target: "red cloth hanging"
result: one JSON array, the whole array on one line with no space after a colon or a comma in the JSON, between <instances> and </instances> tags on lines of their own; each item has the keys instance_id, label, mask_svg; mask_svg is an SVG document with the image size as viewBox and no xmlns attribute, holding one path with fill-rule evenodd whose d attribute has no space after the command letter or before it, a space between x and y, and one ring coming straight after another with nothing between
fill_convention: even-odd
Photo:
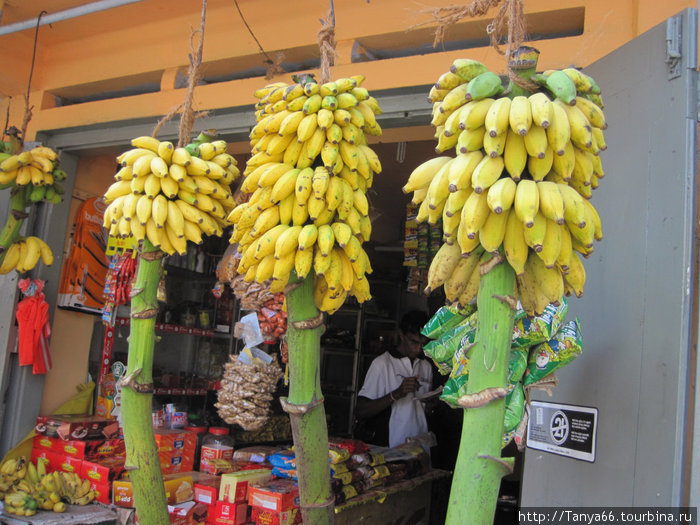
<instances>
[{"instance_id":1,"label":"red cloth hanging","mask_svg":"<svg viewBox=\"0 0 700 525\"><path fill-rule=\"evenodd\" d=\"M51 331L49 321L48 306L42 291L45 283L40 280L21 279L18 286L26 297L17 304L16 317L18 324L18 349L20 366L33 365L33 374L45 374L52 366L48 341Z\"/></svg>"}]
</instances>

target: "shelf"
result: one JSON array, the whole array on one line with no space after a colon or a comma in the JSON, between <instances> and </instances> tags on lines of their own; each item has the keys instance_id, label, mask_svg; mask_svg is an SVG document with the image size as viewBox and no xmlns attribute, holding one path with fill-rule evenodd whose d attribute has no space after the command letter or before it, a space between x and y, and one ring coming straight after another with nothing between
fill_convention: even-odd
<instances>
[{"instance_id":1,"label":"shelf","mask_svg":"<svg viewBox=\"0 0 700 525\"><path fill-rule=\"evenodd\" d=\"M192 335L206 337L220 337L222 336L229 337L231 334L216 331L209 329L205 329L194 327L189 327L180 325L163 323L156 323L155 326L156 331L186 335ZM118 317L115 322L115 326L130 326L130 318L124 317Z\"/></svg>"},{"instance_id":2,"label":"shelf","mask_svg":"<svg viewBox=\"0 0 700 525\"><path fill-rule=\"evenodd\" d=\"M199 272L176 266L165 264L164 269L167 275L181 277L191 280L201 281L216 282L216 277L214 274L210 274Z\"/></svg>"},{"instance_id":3,"label":"shelf","mask_svg":"<svg viewBox=\"0 0 700 525\"><path fill-rule=\"evenodd\" d=\"M321 344L321 348L325 351L329 351L346 352L350 353L351 352L356 352L357 350L356 348L348 347L341 347L330 345Z\"/></svg>"},{"instance_id":4,"label":"shelf","mask_svg":"<svg viewBox=\"0 0 700 525\"><path fill-rule=\"evenodd\" d=\"M158 387L154 389L154 395L174 395L197 396L206 396L210 390L206 389L184 388L164 387Z\"/></svg>"}]
</instances>

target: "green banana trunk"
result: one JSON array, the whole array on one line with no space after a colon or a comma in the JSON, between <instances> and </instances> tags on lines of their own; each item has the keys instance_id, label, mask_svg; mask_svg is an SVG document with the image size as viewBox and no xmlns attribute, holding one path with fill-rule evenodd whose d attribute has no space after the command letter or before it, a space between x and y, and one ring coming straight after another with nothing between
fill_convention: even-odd
<instances>
[{"instance_id":1,"label":"green banana trunk","mask_svg":"<svg viewBox=\"0 0 700 525\"><path fill-rule=\"evenodd\" d=\"M515 279L514 271L501 255L496 260L482 261L482 269L488 268L490 264L496 264L481 277L477 301L479 316L475 345L469 350L470 366L466 398L471 394L475 407L465 409L460 446L451 488L446 525L481 525L493 523L501 478L509 470L507 461L500 458L502 445L506 387L514 318L514 307L505 298L511 299L514 303ZM477 407L479 398L491 399L485 404Z\"/></svg>"},{"instance_id":2,"label":"green banana trunk","mask_svg":"<svg viewBox=\"0 0 700 525\"><path fill-rule=\"evenodd\" d=\"M134 501L139 522L151 525L167 525L171 522L168 515L166 498L152 423L152 371L155 337L155 318L158 310L157 291L161 275L161 252L145 238L140 255L136 282L132 290L131 315L127 370L122 381L122 418L127 456L127 468L133 484Z\"/></svg>"},{"instance_id":3,"label":"green banana trunk","mask_svg":"<svg viewBox=\"0 0 700 525\"><path fill-rule=\"evenodd\" d=\"M313 274L300 281L290 280L291 285L286 293L288 316L287 336L289 373L289 396L285 407L291 419L299 484L300 500L304 523L316 525L329 525L335 522L334 508L330 484L330 472L328 454L328 436L320 380L320 336L324 325L318 322L321 318L314 302L313 291Z\"/></svg>"},{"instance_id":4,"label":"green banana trunk","mask_svg":"<svg viewBox=\"0 0 700 525\"><path fill-rule=\"evenodd\" d=\"M10 202L10 209L7 220L5 225L0 233L0 264L2 264L6 251L12 243L16 241L19 235L19 232L25 219L28 215L26 210L29 204L26 195L27 193L24 187L17 187L12 190Z\"/></svg>"}]
</instances>

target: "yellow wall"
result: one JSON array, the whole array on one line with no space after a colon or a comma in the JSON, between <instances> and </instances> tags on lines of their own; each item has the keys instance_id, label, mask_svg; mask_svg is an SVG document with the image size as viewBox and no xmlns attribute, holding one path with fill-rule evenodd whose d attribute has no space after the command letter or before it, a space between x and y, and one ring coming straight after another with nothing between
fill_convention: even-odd
<instances>
[{"instance_id":1,"label":"yellow wall","mask_svg":"<svg viewBox=\"0 0 700 525\"><path fill-rule=\"evenodd\" d=\"M96 315L82 313L55 308L53 313L52 332L50 343L53 367L46 375L40 414L49 414L74 394L76 385L85 382L87 375L89 350ZM112 181L115 163L111 155L101 157L82 157L78 164L74 194L85 197L103 194L104 190ZM82 200L73 198L71 204L69 224L73 224L74 216ZM66 234L66 250L70 234L70 227Z\"/></svg>"}]
</instances>

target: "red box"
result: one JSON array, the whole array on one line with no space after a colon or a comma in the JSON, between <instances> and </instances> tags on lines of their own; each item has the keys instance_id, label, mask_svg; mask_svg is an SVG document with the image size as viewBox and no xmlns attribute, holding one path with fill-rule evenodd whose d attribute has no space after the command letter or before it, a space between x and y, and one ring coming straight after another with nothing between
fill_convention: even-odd
<instances>
[{"instance_id":1,"label":"red box","mask_svg":"<svg viewBox=\"0 0 700 525\"><path fill-rule=\"evenodd\" d=\"M194 465L194 457L196 449L196 433L189 431L173 429L155 429L155 437L161 470L164 474L191 471Z\"/></svg>"},{"instance_id":2,"label":"red box","mask_svg":"<svg viewBox=\"0 0 700 525\"><path fill-rule=\"evenodd\" d=\"M302 515L300 509L295 508L280 512L271 511L257 507L251 507L251 520L256 525L296 525L302 523Z\"/></svg>"},{"instance_id":3,"label":"red box","mask_svg":"<svg viewBox=\"0 0 700 525\"><path fill-rule=\"evenodd\" d=\"M218 497L219 487L217 483L216 485L210 484L206 484L195 482L194 487L194 500L208 505L212 505L216 503Z\"/></svg>"},{"instance_id":4,"label":"red box","mask_svg":"<svg viewBox=\"0 0 700 525\"><path fill-rule=\"evenodd\" d=\"M171 525L191 525L204 523L207 518L207 506L193 501L187 502L175 505L168 505L168 511Z\"/></svg>"},{"instance_id":5,"label":"red box","mask_svg":"<svg viewBox=\"0 0 700 525\"><path fill-rule=\"evenodd\" d=\"M39 434L61 439L66 440L74 439L78 440L91 439L111 439L118 438L120 434L119 424L117 420L88 415L54 415L50 416L38 416L36 420L35 430Z\"/></svg>"},{"instance_id":6,"label":"red box","mask_svg":"<svg viewBox=\"0 0 700 525\"><path fill-rule=\"evenodd\" d=\"M46 471L51 472L58 469L60 463L60 459L59 455L47 449L33 448L31 456L31 461L36 464L39 458L43 458L46 462Z\"/></svg>"},{"instance_id":7,"label":"red box","mask_svg":"<svg viewBox=\"0 0 700 525\"><path fill-rule=\"evenodd\" d=\"M97 483L91 480L91 489L95 491L95 500L102 503L106 505L111 505L112 502L111 497L111 483Z\"/></svg>"},{"instance_id":8,"label":"red box","mask_svg":"<svg viewBox=\"0 0 700 525\"><path fill-rule=\"evenodd\" d=\"M217 500L213 523L216 525L239 525L247 523L249 509L247 503L229 503Z\"/></svg>"},{"instance_id":9,"label":"red box","mask_svg":"<svg viewBox=\"0 0 700 525\"><path fill-rule=\"evenodd\" d=\"M87 461L83 461L79 474L81 478L89 480L98 484L108 483L117 478L125 470L124 466L125 460L125 456L116 456L109 458L104 458L94 462Z\"/></svg>"},{"instance_id":10,"label":"red box","mask_svg":"<svg viewBox=\"0 0 700 525\"><path fill-rule=\"evenodd\" d=\"M219 500L234 503L243 502L247 504L249 487L255 485L263 484L269 482L272 476L271 471L266 469L251 469L223 474L221 477L221 483L219 493Z\"/></svg>"},{"instance_id":11,"label":"red box","mask_svg":"<svg viewBox=\"0 0 700 525\"><path fill-rule=\"evenodd\" d=\"M250 486L248 490L248 505L276 512L282 512L299 506L299 492L298 485L292 479L279 479L268 482L265 486Z\"/></svg>"},{"instance_id":12,"label":"red box","mask_svg":"<svg viewBox=\"0 0 700 525\"><path fill-rule=\"evenodd\" d=\"M61 446L62 441L56 438L52 438L44 435L36 435L33 439L33 448L36 449L45 450L53 452L61 452Z\"/></svg>"},{"instance_id":13,"label":"red box","mask_svg":"<svg viewBox=\"0 0 700 525\"><path fill-rule=\"evenodd\" d=\"M74 472L79 475L81 471L83 460L70 456L63 454L57 454L58 464L55 470L60 470L66 472Z\"/></svg>"}]
</instances>

